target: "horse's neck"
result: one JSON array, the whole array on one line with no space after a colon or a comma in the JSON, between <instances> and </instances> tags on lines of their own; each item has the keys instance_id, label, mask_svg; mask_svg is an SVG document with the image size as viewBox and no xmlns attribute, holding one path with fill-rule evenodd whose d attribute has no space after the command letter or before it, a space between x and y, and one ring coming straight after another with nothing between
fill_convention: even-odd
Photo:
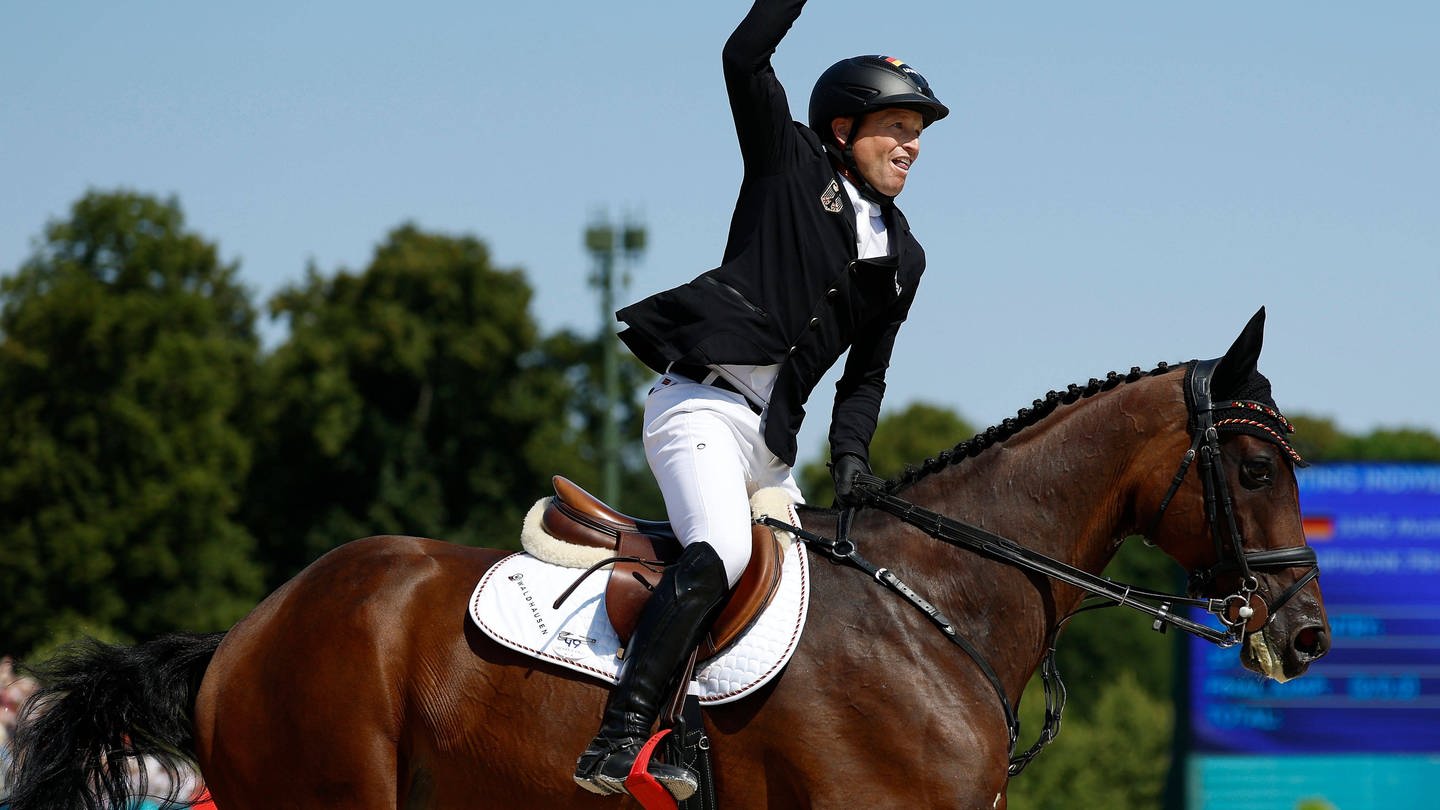
<instances>
[{"instance_id":1,"label":"horse's neck","mask_svg":"<svg viewBox=\"0 0 1440 810\"><path fill-rule=\"evenodd\" d=\"M975 524L1041 553L1098 574L1117 552L1121 540L1136 529L1144 508L1137 507L1137 498L1148 502L1162 493L1148 493L1157 468L1177 462L1185 447L1183 398L1175 378L1169 375L1128 384L1063 407L997 446L921 479L901 493L902 497L943 514ZM998 615L1025 622L1026 632L1014 635L1010 643L1033 652L1035 664L1045 637L1060 619L1074 611L1084 595L1076 589L1031 585L1021 572L977 564L975 553L962 550L937 551L935 540L911 533L904 542L915 544L909 553L921 560L946 559L947 565L927 564L933 583L976 622ZM1021 682L1031 671L1019 665ZM985 611L966 610L984 602Z\"/></svg>"},{"instance_id":2,"label":"horse's neck","mask_svg":"<svg viewBox=\"0 0 1440 810\"><path fill-rule=\"evenodd\" d=\"M1184 404L1173 376L1129 384L1064 407L1003 443L920 481L913 489L913 500L940 512L973 522L1033 549L1096 573L1114 556L1118 541L1135 529L1135 496L1156 458L1175 457L1184 440Z\"/></svg>"}]
</instances>

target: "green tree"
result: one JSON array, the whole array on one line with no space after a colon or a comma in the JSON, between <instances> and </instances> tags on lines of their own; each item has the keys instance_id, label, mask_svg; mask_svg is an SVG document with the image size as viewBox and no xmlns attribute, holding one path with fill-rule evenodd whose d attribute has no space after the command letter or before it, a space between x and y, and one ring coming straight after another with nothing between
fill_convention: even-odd
<instances>
[{"instance_id":1,"label":"green tree","mask_svg":"<svg viewBox=\"0 0 1440 810\"><path fill-rule=\"evenodd\" d=\"M487 248L475 238L432 234L407 224L388 234L365 271L323 277L312 268L303 283L285 289L271 301L271 311L289 322L290 336L265 363L259 449L247 501L246 518L262 547L270 585L277 585L329 548L354 538L379 533L415 534L464 543L516 547L521 517L549 488L549 475L566 473L583 486L597 486L593 435L598 418L591 398L599 355L596 344L565 332L543 338L529 310L532 291L521 271L493 268ZM624 416L639 425L633 402Z\"/></svg>"},{"instance_id":2,"label":"green tree","mask_svg":"<svg viewBox=\"0 0 1440 810\"><path fill-rule=\"evenodd\" d=\"M536 366L564 376L568 388L561 423L576 444L573 455L553 460L553 471L565 475L598 495L602 477L603 421L612 417L604 410L603 358L601 340L619 341L614 335L607 333L604 337L582 336L572 331L563 330L545 338L535 358ZM655 373L627 354L619 366L620 398L613 418L618 422L621 442L619 500L611 505L624 512L647 519L665 519L665 508L662 496L646 461L640 440L643 418L644 394L656 378Z\"/></svg>"},{"instance_id":3,"label":"green tree","mask_svg":"<svg viewBox=\"0 0 1440 810\"><path fill-rule=\"evenodd\" d=\"M237 265L219 261L216 246L187 230L179 204L129 192L91 192L74 204L68 220L50 222L34 255L0 285L0 497L0 517L6 558L0 576L8 608L0 614L0 637L21 654L38 644L84 632L136 637L177 629L214 629L228 626L253 604L261 583L250 557L252 538L234 518L251 454L243 423L258 351L252 303L236 279Z\"/></svg>"},{"instance_id":4,"label":"green tree","mask_svg":"<svg viewBox=\"0 0 1440 810\"><path fill-rule=\"evenodd\" d=\"M1430 431L1414 427L1378 428L1362 435L1346 433L1327 418L1298 415L1293 420L1296 430L1291 438L1296 450L1310 462L1347 461L1430 462L1440 461L1440 437Z\"/></svg>"},{"instance_id":5,"label":"green tree","mask_svg":"<svg viewBox=\"0 0 1440 810\"><path fill-rule=\"evenodd\" d=\"M1069 689L1072 700L1071 713L1093 717L1105 687L1122 672L1132 673L1138 686L1155 699L1170 700L1174 681L1175 647L1183 638L1179 632L1160 634L1152 629L1150 618L1132 610L1119 607L1106 607L1076 614L1067 624L1060 636L1057 647L1057 665ZM1161 550L1147 546L1140 537L1129 537L1104 572L1106 577L1153 591L1182 594L1185 590L1184 571Z\"/></svg>"},{"instance_id":6,"label":"green tree","mask_svg":"<svg viewBox=\"0 0 1440 810\"><path fill-rule=\"evenodd\" d=\"M974 435L974 428L951 409L922 402L914 402L897 411L886 411L880 418L870 446L870 461L873 473L888 478L899 474L909 465L917 465L925 459ZM833 498L833 485L825 457L803 465L796 478L808 501L817 505L828 505Z\"/></svg>"},{"instance_id":7,"label":"green tree","mask_svg":"<svg viewBox=\"0 0 1440 810\"><path fill-rule=\"evenodd\" d=\"M1293 446L1301 456L1311 462L1333 460L1344 456L1347 451L1346 446L1352 440L1332 420L1300 414L1293 417L1292 422L1296 431L1289 437Z\"/></svg>"},{"instance_id":8,"label":"green tree","mask_svg":"<svg viewBox=\"0 0 1440 810\"><path fill-rule=\"evenodd\" d=\"M1091 717L1067 716L1056 742L1009 784L1008 805L1013 810L1071 810L1075 808L1104 808L1108 810L1144 810L1161 807L1167 770L1169 766L1173 709L1167 697L1157 697L1140 686L1132 672L1121 670L1102 688ZM1037 702L1021 707L1022 725L1034 731L1041 726L1041 706ZM1028 735L1021 743L1028 745Z\"/></svg>"}]
</instances>

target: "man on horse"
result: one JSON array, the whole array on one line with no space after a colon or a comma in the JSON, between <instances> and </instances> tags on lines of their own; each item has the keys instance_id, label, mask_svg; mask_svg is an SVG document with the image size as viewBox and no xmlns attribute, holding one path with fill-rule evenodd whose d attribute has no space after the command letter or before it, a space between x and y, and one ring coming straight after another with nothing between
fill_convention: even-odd
<instances>
[{"instance_id":1,"label":"man on horse","mask_svg":"<svg viewBox=\"0 0 1440 810\"><path fill-rule=\"evenodd\" d=\"M759 488L780 486L801 500L792 472L805 401L822 376L848 350L848 357L837 389L829 438L837 502L849 503L855 476L868 470L868 447L877 422L893 343L913 301L926 259L895 202L917 157L921 130L949 113L920 74L892 56L860 56L840 61L823 73L812 90L807 127L791 120L786 96L769 58L804 6L804 0L757 0L723 48L724 73L744 163L744 175L721 266L686 284L651 296L616 313L627 327L619 336L639 359L662 375L647 398L643 432L644 448L684 552L665 572L634 630L597 736L576 763L575 782L599 795L626 792L625 784L660 712L717 608L749 563L751 543L748 497ZM681 765L642 761L641 768L682 801L697 789L697 775Z\"/></svg>"}]
</instances>

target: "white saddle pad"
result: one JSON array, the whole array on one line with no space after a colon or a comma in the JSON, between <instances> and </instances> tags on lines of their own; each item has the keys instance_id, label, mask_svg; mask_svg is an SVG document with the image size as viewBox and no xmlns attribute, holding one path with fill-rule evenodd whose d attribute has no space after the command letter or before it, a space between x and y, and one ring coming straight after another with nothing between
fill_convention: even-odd
<instances>
[{"instance_id":1,"label":"white saddle pad","mask_svg":"<svg viewBox=\"0 0 1440 810\"><path fill-rule=\"evenodd\" d=\"M477 586L470 601L470 614L476 625L492 639L511 649L612 683L616 681L621 645L604 609L604 592L610 569L592 573L556 611L551 607L557 597L582 571L550 564L522 552L503 559L488 571ZM722 654L700 668L689 690L705 705L732 702L765 684L783 669L798 644L808 609L809 582L807 556L800 542L792 542L784 553L781 582L774 598L755 623Z\"/></svg>"}]
</instances>

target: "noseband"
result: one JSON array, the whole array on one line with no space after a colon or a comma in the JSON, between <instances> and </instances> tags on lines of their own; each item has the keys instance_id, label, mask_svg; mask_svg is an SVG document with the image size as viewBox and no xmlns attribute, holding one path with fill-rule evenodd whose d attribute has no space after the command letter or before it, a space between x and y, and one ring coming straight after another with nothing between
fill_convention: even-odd
<instances>
[{"instance_id":1,"label":"noseband","mask_svg":"<svg viewBox=\"0 0 1440 810\"><path fill-rule=\"evenodd\" d=\"M1215 613L1237 639L1245 632L1255 632L1268 624L1289 601L1320 573L1314 550L1308 546L1259 551L1246 551L1236 517L1228 480L1220 461L1219 430L1225 425L1242 421L1237 419L1215 420L1217 408L1257 411L1257 418L1243 422L1274 437L1272 441L1287 452L1294 462L1303 463L1281 433L1291 429L1284 417L1264 403L1245 400L1220 403L1219 407L1213 402L1210 384L1218 359L1195 362L1188 380L1188 392L1193 403L1194 433L1191 445L1183 457L1146 536L1153 539L1159 524L1197 455L1200 459L1199 472L1203 484L1205 517L1210 527L1217 561L1209 567L1189 572L1188 590L1192 596L1206 592L1222 575L1239 574L1239 590L1221 600L1224 610ZM1257 593L1260 585L1256 572L1270 573L1298 567L1309 569L1269 604ZM1279 423L1279 431L1261 420Z\"/></svg>"}]
</instances>

